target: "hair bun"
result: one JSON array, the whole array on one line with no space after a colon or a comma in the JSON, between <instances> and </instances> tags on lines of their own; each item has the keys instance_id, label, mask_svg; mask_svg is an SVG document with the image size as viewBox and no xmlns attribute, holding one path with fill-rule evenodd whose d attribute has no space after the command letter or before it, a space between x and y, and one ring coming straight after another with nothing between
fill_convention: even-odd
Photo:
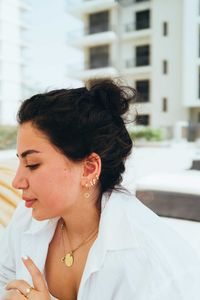
<instances>
[{"instance_id":1,"label":"hair bun","mask_svg":"<svg viewBox=\"0 0 200 300\"><path fill-rule=\"evenodd\" d=\"M92 86L89 92L95 102L113 115L118 117L123 115L128 111L130 103L134 101L135 97L135 91L133 88L126 86L121 86L116 83L112 80L104 80L97 83Z\"/></svg>"}]
</instances>

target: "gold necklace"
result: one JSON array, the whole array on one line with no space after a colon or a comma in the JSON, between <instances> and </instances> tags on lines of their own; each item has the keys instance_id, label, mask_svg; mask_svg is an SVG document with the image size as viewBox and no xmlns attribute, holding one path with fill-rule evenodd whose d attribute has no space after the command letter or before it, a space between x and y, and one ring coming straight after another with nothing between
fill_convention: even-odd
<instances>
[{"instance_id":1,"label":"gold necklace","mask_svg":"<svg viewBox=\"0 0 200 300\"><path fill-rule=\"evenodd\" d=\"M82 246L88 242L97 234L98 230L98 228L94 231L82 242L75 248L74 249L66 253L64 241L63 232L65 227L66 229L67 234L68 234L67 229L65 225L64 220L63 223L61 225L62 239L64 251L65 255L61 258L61 262L65 264L68 267L72 267L72 266L74 262L74 255L75 251L79 249ZM69 237L68 235L68 239L70 245ZM71 244L70 247L71 249Z\"/></svg>"}]
</instances>

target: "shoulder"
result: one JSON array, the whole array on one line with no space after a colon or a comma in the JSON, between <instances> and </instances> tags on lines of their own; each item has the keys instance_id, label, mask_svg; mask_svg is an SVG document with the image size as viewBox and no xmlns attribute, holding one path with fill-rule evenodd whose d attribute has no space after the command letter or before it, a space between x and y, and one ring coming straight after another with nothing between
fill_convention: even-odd
<instances>
[{"instance_id":1,"label":"shoulder","mask_svg":"<svg viewBox=\"0 0 200 300\"><path fill-rule=\"evenodd\" d=\"M146 231L150 232L149 231L149 226L151 227L156 225L161 222L161 218L148 208L140 201L133 195L129 192L125 190L123 191L114 191L111 195L106 206L110 207L109 208L110 213L114 212L119 216L126 216L128 222L131 228L132 226L139 228L145 232Z\"/></svg>"},{"instance_id":2,"label":"shoulder","mask_svg":"<svg viewBox=\"0 0 200 300\"><path fill-rule=\"evenodd\" d=\"M127 262L126 267L131 273L131 268L139 268L140 270L145 269L159 278L167 276L178 276L186 272L189 272L198 265L200 269L200 261L196 254L187 242L177 233L170 227L167 226L162 219L144 205L135 197L129 193L117 192L113 195L112 204L109 210L114 212L116 218L121 221L122 230L121 231L122 240L124 243L124 237L132 236L131 237L134 246L123 252L124 254L121 264L125 259Z\"/></svg>"}]
</instances>

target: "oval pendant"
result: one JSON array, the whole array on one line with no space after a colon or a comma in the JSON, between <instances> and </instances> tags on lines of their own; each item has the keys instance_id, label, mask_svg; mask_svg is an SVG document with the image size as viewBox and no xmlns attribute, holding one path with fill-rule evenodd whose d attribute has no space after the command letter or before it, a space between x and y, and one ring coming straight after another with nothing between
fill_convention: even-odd
<instances>
[{"instance_id":1,"label":"oval pendant","mask_svg":"<svg viewBox=\"0 0 200 300\"><path fill-rule=\"evenodd\" d=\"M73 254L71 253L67 253L65 257L65 264L67 267L71 267L72 266L74 261Z\"/></svg>"}]
</instances>

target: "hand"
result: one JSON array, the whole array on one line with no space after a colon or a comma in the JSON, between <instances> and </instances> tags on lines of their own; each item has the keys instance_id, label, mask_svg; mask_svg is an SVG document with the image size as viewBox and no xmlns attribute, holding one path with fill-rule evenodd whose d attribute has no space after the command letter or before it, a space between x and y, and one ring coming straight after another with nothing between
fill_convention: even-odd
<instances>
[{"instance_id":1,"label":"hand","mask_svg":"<svg viewBox=\"0 0 200 300\"><path fill-rule=\"evenodd\" d=\"M24 264L29 272L32 278L32 280L34 287L31 287L26 281L22 280L17 280L11 281L8 285L7 283L6 289L7 291L3 299L4 300L24 300L28 299L33 300L50 300L51 298L45 281L42 274L31 259L28 257L23 257L22 259Z\"/></svg>"}]
</instances>

